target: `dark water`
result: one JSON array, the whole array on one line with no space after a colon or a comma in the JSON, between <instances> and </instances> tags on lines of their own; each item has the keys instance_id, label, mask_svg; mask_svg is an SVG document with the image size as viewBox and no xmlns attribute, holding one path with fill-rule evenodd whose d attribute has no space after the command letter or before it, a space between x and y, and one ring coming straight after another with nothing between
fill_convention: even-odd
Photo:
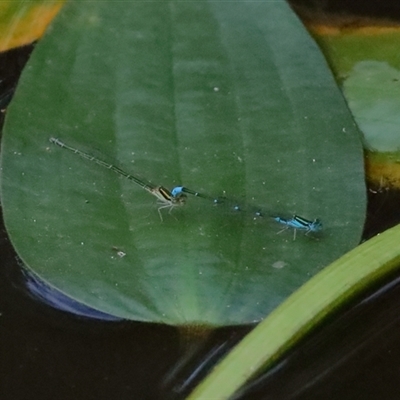
<instances>
[{"instance_id":1,"label":"dark water","mask_svg":"<svg viewBox=\"0 0 400 400\"><path fill-rule=\"evenodd\" d=\"M225 328L212 333L207 338L183 344L178 330L167 326L120 321L107 321L79 316L50 307L31 295L26 288L26 276L22 273L18 259L11 246L1 219L0 229L0 399L130 399L181 399L206 371L252 327ZM249 385L237 398L244 399L383 399L398 399L400 371L400 315L398 311L400 300L400 273L380 283L372 290L334 316L289 354L268 373ZM364 237L368 238L400 221L399 194L386 191L382 188L374 188L369 193L369 212ZM20 72L33 47L26 47L0 55L0 102L2 109L10 99Z\"/></svg>"},{"instance_id":2,"label":"dark water","mask_svg":"<svg viewBox=\"0 0 400 400\"><path fill-rule=\"evenodd\" d=\"M364 17L380 18L398 21L400 18L400 4L398 0L354 0L350 1L346 0L290 0L289 2L293 7L300 6L304 10L311 10L325 13L327 16L336 14L341 15L348 15Z\"/></svg>"}]
</instances>

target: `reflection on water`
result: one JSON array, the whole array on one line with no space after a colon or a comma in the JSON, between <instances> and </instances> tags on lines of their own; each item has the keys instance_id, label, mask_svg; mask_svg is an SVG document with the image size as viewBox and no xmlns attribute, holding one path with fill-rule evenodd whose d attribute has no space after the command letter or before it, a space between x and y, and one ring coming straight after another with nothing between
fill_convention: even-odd
<instances>
[{"instance_id":1,"label":"reflection on water","mask_svg":"<svg viewBox=\"0 0 400 400\"><path fill-rule=\"evenodd\" d=\"M56 289L48 285L32 273L26 269L22 269L26 289L36 298L50 306L62 311L68 312L78 316L106 321L121 321L122 319L92 308L74 300Z\"/></svg>"}]
</instances>

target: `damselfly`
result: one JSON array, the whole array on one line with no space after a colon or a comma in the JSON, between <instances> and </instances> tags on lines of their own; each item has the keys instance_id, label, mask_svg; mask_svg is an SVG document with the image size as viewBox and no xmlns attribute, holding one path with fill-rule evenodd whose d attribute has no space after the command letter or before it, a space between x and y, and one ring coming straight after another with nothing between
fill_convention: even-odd
<instances>
[{"instance_id":1,"label":"damselfly","mask_svg":"<svg viewBox=\"0 0 400 400\"><path fill-rule=\"evenodd\" d=\"M286 226L278 232L278 234L289 228L294 228L294 241L296 237L296 231L299 230L305 231L305 234L321 232L322 228L322 222L318 219L310 221L300 216L296 215L289 219L281 217L269 212L266 212L254 207L251 207L251 213L254 218L263 217L271 218L275 221ZM213 197L192 190L182 186L174 187L171 192L174 196L185 193L198 197L211 200L214 205L229 204L231 209L236 212L245 211L249 212L249 207L244 207L237 203L231 201L224 197Z\"/></svg>"},{"instance_id":2,"label":"damselfly","mask_svg":"<svg viewBox=\"0 0 400 400\"><path fill-rule=\"evenodd\" d=\"M322 230L322 222L318 219L311 221L297 215L294 215L292 218L288 219L277 216L272 218L276 221L286 226L278 233L280 233L289 228L294 228L294 241L296 237L296 231L301 230L306 232L305 235L307 235L311 232L316 233Z\"/></svg>"},{"instance_id":3,"label":"damselfly","mask_svg":"<svg viewBox=\"0 0 400 400\"><path fill-rule=\"evenodd\" d=\"M187 196L182 192L174 194L164 187L151 184L140 179L135 176L124 171L115 165L107 163L91 155L80 150L67 145L58 139L56 138L49 138L50 142L74 153L101 166L111 170L135 183L156 197L160 206L158 210L161 220L163 220L161 210L168 207L170 213L173 208L184 204Z\"/></svg>"}]
</instances>

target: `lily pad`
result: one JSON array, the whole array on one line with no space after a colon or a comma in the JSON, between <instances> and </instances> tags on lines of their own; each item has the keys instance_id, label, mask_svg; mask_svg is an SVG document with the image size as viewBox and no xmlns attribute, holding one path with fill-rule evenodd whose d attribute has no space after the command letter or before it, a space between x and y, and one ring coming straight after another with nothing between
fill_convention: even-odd
<instances>
[{"instance_id":1,"label":"lily pad","mask_svg":"<svg viewBox=\"0 0 400 400\"><path fill-rule=\"evenodd\" d=\"M198 324L216 326L259 321L305 281L359 242L365 213L365 192L360 137L342 96L318 48L285 2L182 2L166 1L162 2L68 2L35 50L23 76L8 114L2 144L2 199L6 225L14 246L28 268L48 284L91 307L122 318L173 324ZM156 198L148 190L86 158L50 143L51 136L145 181L171 189L182 184L211 198L188 196L185 206L157 212ZM276 215L289 219L294 214L323 221L323 232L315 235L286 230L270 216ZM211 199L216 196L233 200L215 204ZM257 217L253 211L261 210L264 217ZM229 205L240 204L241 212Z\"/></svg>"},{"instance_id":2,"label":"lily pad","mask_svg":"<svg viewBox=\"0 0 400 400\"><path fill-rule=\"evenodd\" d=\"M318 33L325 30L321 28L314 31L316 36L338 78L342 83L343 90L351 110L364 136L364 144L367 150L377 152L399 152L400 146L400 136L398 132L399 119L398 114L400 99L400 61L398 49L398 44L400 37L400 29L373 25L372 26L330 34Z\"/></svg>"},{"instance_id":3,"label":"lily pad","mask_svg":"<svg viewBox=\"0 0 400 400\"><path fill-rule=\"evenodd\" d=\"M399 133L400 119L398 111L400 108L400 70L392 67L387 63L376 61L362 61L354 65L352 72L344 82L344 90L349 102L349 106L354 114L360 128L364 132L365 138L365 145L370 151L393 152L400 152L400 137Z\"/></svg>"}]
</instances>

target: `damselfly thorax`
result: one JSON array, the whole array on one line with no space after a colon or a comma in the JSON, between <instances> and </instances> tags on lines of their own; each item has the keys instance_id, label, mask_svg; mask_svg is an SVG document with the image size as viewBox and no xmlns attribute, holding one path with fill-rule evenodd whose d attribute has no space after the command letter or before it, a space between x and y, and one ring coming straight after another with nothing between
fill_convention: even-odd
<instances>
[{"instance_id":1,"label":"damselfly thorax","mask_svg":"<svg viewBox=\"0 0 400 400\"><path fill-rule=\"evenodd\" d=\"M151 194L158 198L158 203L161 207L158 207L158 211L161 221L163 221L163 218L160 210L168 208L170 214L173 208L179 206L184 205L186 201L186 195L182 193L173 196L171 192L167 189L161 186L149 190Z\"/></svg>"}]
</instances>

